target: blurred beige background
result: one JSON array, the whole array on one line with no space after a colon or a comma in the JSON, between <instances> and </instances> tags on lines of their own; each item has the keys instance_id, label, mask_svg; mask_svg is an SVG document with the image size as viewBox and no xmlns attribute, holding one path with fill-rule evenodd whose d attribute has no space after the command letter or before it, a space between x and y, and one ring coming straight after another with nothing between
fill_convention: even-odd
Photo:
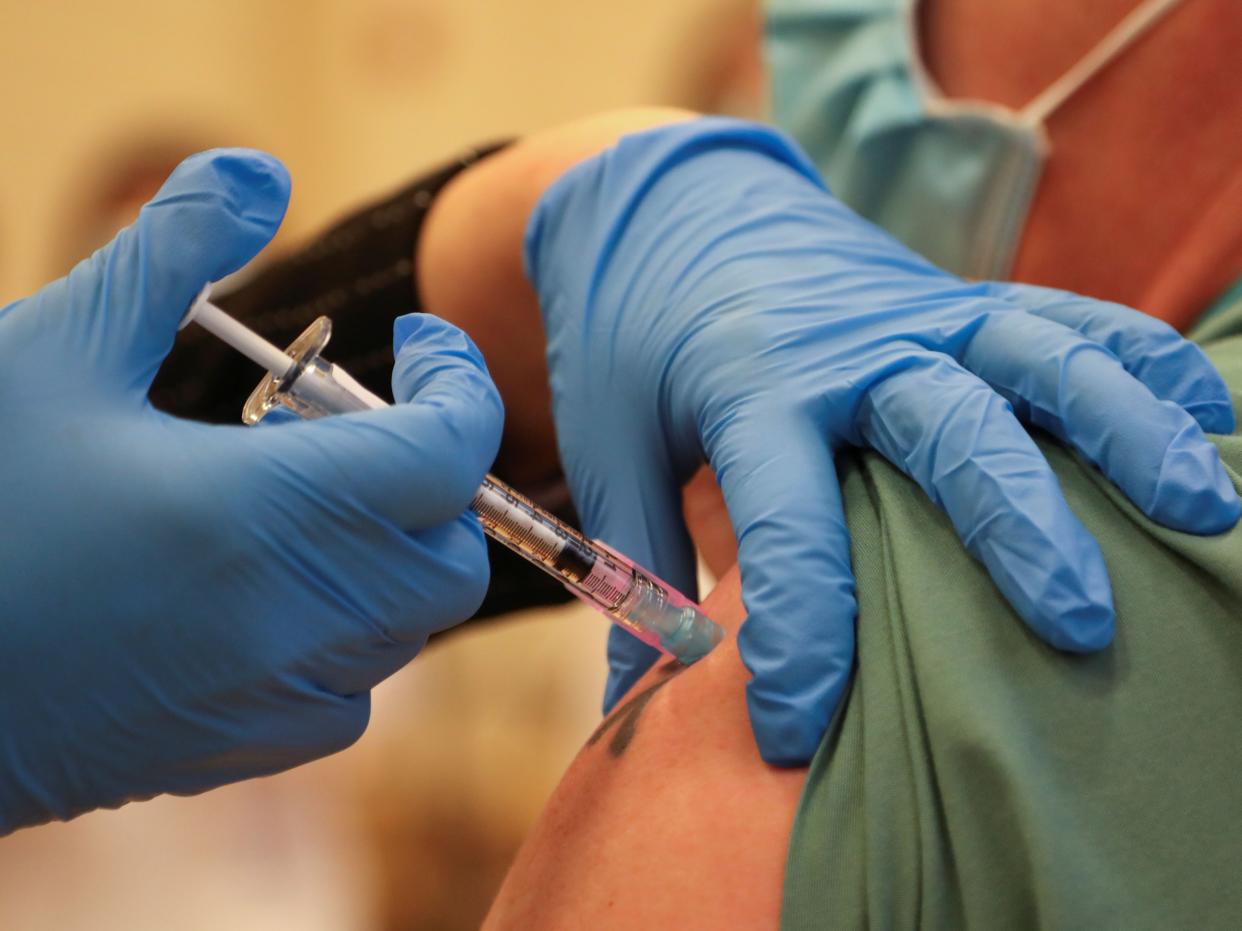
<instances>
[{"instance_id":1,"label":"blurred beige background","mask_svg":"<svg viewBox=\"0 0 1242 931\"><path fill-rule=\"evenodd\" d=\"M0 0L0 101L5 143L0 149L0 303L22 296L62 270L49 267L97 170L135 143L186 140L193 146L250 145L274 152L288 164L296 184L287 233L304 233L359 197L385 188L462 145L527 131L597 110L641 102L703 103L704 90L713 95L748 5L744 0L508 0L214 0L210 4L175 0L45 0L39 3Z\"/></svg>"},{"instance_id":2,"label":"blurred beige background","mask_svg":"<svg viewBox=\"0 0 1242 931\"><path fill-rule=\"evenodd\" d=\"M360 198L388 188L464 145L515 134L609 107L659 102L747 112L760 104L749 0L352 0L77 1L0 2L0 107L5 143L0 149L0 305L31 291L101 244L132 207L132 193L165 173L182 151L217 145L251 145L276 153L290 168L295 184L285 241L306 235ZM433 648L376 692L371 730L344 754L282 776L233 786L195 799L162 799L0 839L0 929L321 929L462 928L476 925L521 838L572 755L598 720L606 626L583 608L568 607L481 626Z\"/></svg>"}]
</instances>

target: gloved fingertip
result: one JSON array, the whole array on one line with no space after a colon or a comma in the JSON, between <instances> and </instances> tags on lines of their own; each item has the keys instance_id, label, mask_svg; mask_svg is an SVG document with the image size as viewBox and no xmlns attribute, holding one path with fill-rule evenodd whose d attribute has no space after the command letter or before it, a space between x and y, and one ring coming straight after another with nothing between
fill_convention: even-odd
<instances>
[{"instance_id":1,"label":"gloved fingertip","mask_svg":"<svg viewBox=\"0 0 1242 931\"><path fill-rule=\"evenodd\" d=\"M283 220L289 202L290 178L284 166L272 156L249 149L215 149L189 156L174 170L153 198L144 205L135 224L122 231L109 247L116 262L124 262L130 273L117 281L113 301L117 308L128 306L135 321L158 320L155 344L137 343L142 351L164 357L169 323L179 323L187 305L207 281L218 281L247 264L270 242ZM139 327L117 331L133 346L133 335L151 329L147 321ZM115 318L126 319L118 310Z\"/></svg>"},{"instance_id":2,"label":"gloved fingertip","mask_svg":"<svg viewBox=\"0 0 1242 931\"><path fill-rule=\"evenodd\" d=\"M269 154L255 149L230 148L214 150L214 164L217 171L228 180L237 192L242 195L242 202L248 204L253 200L253 194L260 193L267 196L258 203L273 203L287 200L291 191L291 180L288 170L280 160Z\"/></svg>"},{"instance_id":3,"label":"gloved fingertip","mask_svg":"<svg viewBox=\"0 0 1242 931\"><path fill-rule=\"evenodd\" d=\"M433 336L436 329L432 321L436 319L431 315L424 313L408 313L395 318L393 326L393 347L394 353L399 354L405 349L408 342L420 332L426 332L429 337Z\"/></svg>"},{"instance_id":4,"label":"gloved fingertip","mask_svg":"<svg viewBox=\"0 0 1242 931\"><path fill-rule=\"evenodd\" d=\"M1200 346L1186 340L1170 327L1164 327L1142 352L1140 364L1131 363L1142 379L1161 400L1169 400L1181 407L1208 433L1231 434L1237 426L1229 387L1209 357Z\"/></svg>"},{"instance_id":5,"label":"gloved fingertip","mask_svg":"<svg viewBox=\"0 0 1242 931\"><path fill-rule=\"evenodd\" d=\"M1185 409L1196 421L1205 433L1220 435L1232 435L1237 429L1236 415L1227 394L1221 401L1207 401L1188 404Z\"/></svg>"},{"instance_id":6,"label":"gloved fingertip","mask_svg":"<svg viewBox=\"0 0 1242 931\"><path fill-rule=\"evenodd\" d=\"M394 336L393 343L394 353L398 355L404 352L417 352L423 349L450 349L467 355L482 366L483 360L480 351L465 331L441 318L429 313L409 313L396 318L393 327Z\"/></svg>"},{"instance_id":7,"label":"gloved fingertip","mask_svg":"<svg viewBox=\"0 0 1242 931\"><path fill-rule=\"evenodd\" d=\"M608 652L609 674L605 689L603 709L606 715L625 696L634 685L651 667L661 655L658 651L639 640L621 628L615 626L609 631Z\"/></svg>"},{"instance_id":8,"label":"gloved fingertip","mask_svg":"<svg viewBox=\"0 0 1242 931\"><path fill-rule=\"evenodd\" d=\"M499 445L504 419L503 403L480 352L468 335L456 326L430 314L408 314L394 321L394 348L396 356L391 379L393 396L399 404L414 401L432 409L438 409L450 422L446 427L456 435L455 442L462 448L478 445L485 459L484 468L490 466Z\"/></svg>"},{"instance_id":9,"label":"gloved fingertip","mask_svg":"<svg viewBox=\"0 0 1242 931\"><path fill-rule=\"evenodd\" d=\"M807 709L765 697L752 681L747 688L747 700L752 728L761 758L770 765L781 767L796 767L806 765L814 755L823 739L836 704L820 714L808 713Z\"/></svg>"},{"instance_id":10,"label":"gloved fingertip","mask_svg":"<svg viewBox=\"0 0 1242 931\"><path fill-rule=\"evenodd\" d=\"M761 757L771 765L790 767L805 765L815 753L845 696L851 677L855 658L852 639L847 650L832 650L830 661L817 663L810 676L786 663L763 670L739 636L743 661L754 673L746 688L746 697L752 728Z\"/></svg>"},{"instance_id":11,"label":"gloved fingertip","mask_svg":"<svg viewBox=\"0 0 1242 931\"><path fill-rule=\"evenodd\" d=\"M1038 555L1022 551L1009 553L1003 549L994 549L990 555L1000 557L995 567L985 556L985 562L1006 598L1033 632L1052 647L1069 653L1089 653L1104 649L1112 643L1115 627L1115 609L1107 567L1097 543L1084 529L1062 541L1070 546L1049 563L1048 554Z\"/></svg>"},{"instance_id":12,"label":"gloved fingertip","mask_svg":"<svg viewBox=\"0 0 1242 931\"><path fill-rule=\"evenodd\" d=\"M602 709L604 715L610 714L619 702L628 692L642 675L642 671L632 670L612 670L609 674L605 688Z\"/></svg>"},{"instance_id":13,"label":"gloved fingertip","mask_svg":"<svg viewBox=\"0 0 1242 931\"><path fill-rule=\"evenodd\" d=\"M400 401L410 400L429 381L444 369L445 363L460 367L463 363L483 378L495 403L499 406L499 396L493 386L482 354L467 334L459 328L431 314L418 313L401 316L394 321L394 348L395 360L392 383L395 397Z\"/></svg>"},{"instance_id":14,"label":"gloved fingertip","mask_svg":"<svg viewBox=\"0 0 1242 931\"><path fill-rule=\"evenodd\" d=\"M1221 462L1217 449L1204 439L1182 436L1171 445L1161 466L1161 472L1152 501L1145 511L1153 520L1171 529L1202 535L1211 535L1225 532L1235 526L1242 515L1242 502Z\"/></svg>"},{"instance_id":15,"label":"gloved fingertip","mask_svg":"<svg viewBox=\"0 0 1242 931\"><path fill-rule=\"evenodd\" d=\"M1206 533L1213 534L1227 532L1236 526L1242 518L1242 501L1234 489L1230 497L1224 502L1219 521L1214 529L1209 529Z\"/></svg>"},{"instance_id":16,"label":"gloved fingertip","mask_svg":"<svg viewBox=\"0 0 1242 931\"><path fill-rule=\"evenodd\" d=\"M147 206L157 207L183 199L188 191L215 191L225 199L229 212L254 224L270 234L283 218L290 197L291 181L288 171L280 160L269 154L258 150L242 148L218 148L191 155L178 166L156 196Z\"/></svg>"},{"instance_id":17,"label":"gloved fingertip","mask_svg":"<svg viewBox=\"0 0 1242 931\"><path fill-rule=\"evenodd\" d=\"M1115 613L1110 600L1108 604L1086 602L1072 609L1062 610L1044 626L1040 633L1043 639L1057 649L1065 652L1085 654L1097 652L1106 648L1113 642L1115 631Z\"/></svg>"}]
</instances>

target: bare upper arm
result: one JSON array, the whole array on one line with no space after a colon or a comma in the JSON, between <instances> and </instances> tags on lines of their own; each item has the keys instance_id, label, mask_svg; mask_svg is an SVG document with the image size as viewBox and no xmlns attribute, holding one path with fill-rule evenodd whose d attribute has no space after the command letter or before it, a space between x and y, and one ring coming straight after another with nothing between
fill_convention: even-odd
<instances>
[{"instance_id":1,"label":"bare upper arm","mask_svg":"<svg viewBox=\"0 0 1242 931\"><path fill-rule=\"evenodd\" d=\"M662 662L646 675L602 725L569 768L512 868L486 922L489 928L675 927L679 928L774 927L778 922L787 843L805 771L776 769L761 762L750 731L743 688L748 676L731 637L697 665L684 669ZM734 632L743 618L737 574L732 571L704 603L710 615Z\"/></svg>"}]
</instances>

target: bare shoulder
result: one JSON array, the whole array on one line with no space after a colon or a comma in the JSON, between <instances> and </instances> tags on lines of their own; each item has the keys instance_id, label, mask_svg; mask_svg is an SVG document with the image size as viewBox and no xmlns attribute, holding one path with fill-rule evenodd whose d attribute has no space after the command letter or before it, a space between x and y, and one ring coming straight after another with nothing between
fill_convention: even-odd
<instances>
[{"instance_id":1,"label":"bare shoulder","mask_svg":"<svg viewBox=\"0 0 1242 931\"><path fill-rule=\"evenodd\" d=\"M690 669L662 663L648 673L597 730L569 768L515 862L487 919L488 928L676 927L680 928L775 927L778 922L787 845L805 770L778 770L761 762L750 733L743 688L748 676L731 638ZM709 613L733 632L742 616L736 572L727 576L706 603Z\"/></svg>"}]
</instances>

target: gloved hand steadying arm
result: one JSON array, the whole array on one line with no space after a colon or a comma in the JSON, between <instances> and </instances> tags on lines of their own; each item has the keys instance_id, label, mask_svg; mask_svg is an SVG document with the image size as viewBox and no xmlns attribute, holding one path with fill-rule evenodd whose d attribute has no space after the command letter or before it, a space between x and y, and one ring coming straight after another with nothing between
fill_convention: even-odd
<instances>
[{"instance_id":1,"label":"gloved hand steadying arm","mask_svg":"<svg viewBox=\"0 0 1242 931\"><path fill-rule=\"evenodd\" d=\"M475 517L464 512L498 446L502 415L498 396L474 346L458 329L424 315L397 321L396 405L391 409L254 430L182 422L152 409L145 394L189 303L203 284L239 268L269 241L284 215L289 181L281 164L259 153L226 149L187 159L128 230L65 278L0 313L0 832L164 792L190 794L242 778L281 770L345 747L363 733L369 714L369 689L412 658L430 633L470 616L484 594L488 573L484 540Z\"/></svg>"},{"instance_id":2,"label":"gloved hand steadying arm","mask_svg":"<svg viewBox=\"0 0 1242 931\"><path fill-rule=\"evenodd\" d=\"M854 658L854 581L832 455L843 446L873 447L917 481L946 511L965 544L1032 629L1052 646L1071 651L1100 650L1112 639L1114 615L1107 572L1097 545L1070 511L1051 470L1017 417L1053 433L1098 465L1148 515L1167 526L1201 534L1223 531L1238 521L1239 502L1204 431L1231 432L1235 421L1224 384L1199 350L1162 324L1125 308L1037 288L964 282L929 264L834 200L793 144L772 130L732 121L705 118L634 135L565 173L540 199L527 231L526 266L541 299L560 457L586 529L690 593L695 585L692 549L680 515L680 486L704 459L715 469L737 538L747 620L738 637L742 658L753 674L747 698L761 754L770 762L795 765L812 755L845 688ZM652 661L653 651L619 631L612 631L608 704L616 700Z\"/></svg>"}]
</instances>

